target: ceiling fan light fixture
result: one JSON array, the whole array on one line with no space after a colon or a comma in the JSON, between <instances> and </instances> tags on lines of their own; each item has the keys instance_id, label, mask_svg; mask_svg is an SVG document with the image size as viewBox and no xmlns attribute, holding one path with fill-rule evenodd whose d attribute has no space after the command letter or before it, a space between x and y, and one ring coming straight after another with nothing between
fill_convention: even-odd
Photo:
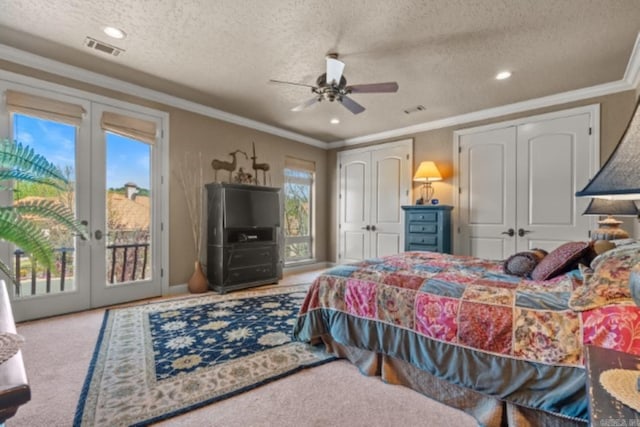
<instances>
[{"instance_id":1,"label":"ceiling fan light fixture","mask_svg":"<svg viewBox=\"0 0 640 427\"><path fill-rule=\"evenodd\" d=\"M126 37L126 33L122 30L116 27L110 26L106 26L103 30L104 33L110 37L117 39L123 39Z\"/></svg>"},{"instance_id":2,"label":"ceiling fan light fixture","mask_svg":"<svg viewBox=\"0 0 640 427\"><path fill-rule=\"evenodd\" d=\"M512 74L510 71L505 70L498 73L495 77L496 80L504 80L510 78Z\"/></svg>"}]
</instances>

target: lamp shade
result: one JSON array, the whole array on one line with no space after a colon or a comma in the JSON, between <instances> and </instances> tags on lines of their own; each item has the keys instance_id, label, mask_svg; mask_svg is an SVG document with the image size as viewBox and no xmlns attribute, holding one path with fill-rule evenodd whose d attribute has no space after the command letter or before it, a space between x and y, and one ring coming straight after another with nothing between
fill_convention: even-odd
<instances>
[{"instance_id":1,"label":"lamp shade","mask_svg":"<svg viewBox=\"0 0 640 427\"><path fill-rule=\"evenodd\" d=\"M631 200L640 199L640 112L637 104L632 118L622 138L605 164L583 190L576 193L578 197L585 196L624 200Z\"/></svg>"},{"instance_id":2,"label":"lamp shade","mask_svg":"<svg viewBox=\"0 0 640 427\"><path fill-rule=\"evenodd\" d=\"M413 181L420 182L426 182L437 181L442 180L442 176L439 171L437 167L433 161L423 161L420 165L413 178Z\"/></svg>"},{"instance_id":3,"label":"lamp shade","mask_svg":"<svg viewBox=\"0 0 640 427\"><path fill-rule=\"evenodd\" d=\"M639 212L635 203L630 200L613 200L593 198L582 215L601 215L624 216L636 216Z\"/></svg>"}]
</instances>

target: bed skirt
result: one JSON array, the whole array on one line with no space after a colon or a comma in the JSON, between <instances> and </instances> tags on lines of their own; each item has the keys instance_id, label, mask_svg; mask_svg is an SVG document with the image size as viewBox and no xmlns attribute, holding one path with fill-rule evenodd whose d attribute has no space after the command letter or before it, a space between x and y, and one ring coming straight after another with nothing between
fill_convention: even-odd
<instances>
[{"instance_id":1,"label":"bed skirt","mask_svg":"<svg viewBox=\"0 0 640 427\"><path fill-rule=\"evenodd\" d=\"M388 383L406 386L426 396L444 404L463 411L476 419L479 425L489 427L499 427L503 426L520 427L542 426L547 427L565 427L569 426L584 427L588 424L577 419L571 419L554 414L524 407L500 400L448 382L440 379L402 360L382 354L340 344L335 341L328 335L323 335L322 339L328 352L338 357L347 359L357 366L363 375L372 376L380 376L382 380Z\"/></svg>"}]
</instances>

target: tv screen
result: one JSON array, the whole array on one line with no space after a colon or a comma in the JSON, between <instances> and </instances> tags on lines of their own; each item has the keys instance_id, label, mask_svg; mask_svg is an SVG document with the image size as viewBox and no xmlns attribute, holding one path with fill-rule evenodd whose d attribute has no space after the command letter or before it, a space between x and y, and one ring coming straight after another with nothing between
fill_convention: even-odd
<instances>
[{"instance_id":1,"label":"tv screen","mask_svg":"<svg viewBox=\"0 0 640 427\"><path fill-rule=\"evenodd\" d=\"M225 188L224 195L225 211L225 221L226 227L234 228L255 227L273 227L280 226L280 210L279 193L272 191L233 188Z\"/></svg>"}]
</instances>

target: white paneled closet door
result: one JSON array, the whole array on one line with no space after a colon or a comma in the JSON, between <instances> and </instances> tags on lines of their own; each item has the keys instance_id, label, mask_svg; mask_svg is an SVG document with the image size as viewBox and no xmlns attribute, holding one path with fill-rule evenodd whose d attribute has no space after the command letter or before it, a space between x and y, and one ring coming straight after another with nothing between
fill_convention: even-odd
<instances>
[{"instance_id":1,"label":"white paneled closet door","mask_svg":"<svg viewBox=\"0 0 640 427\"><path fill-rule=\"evenodd\" d=\"M575 192L582 188L597 169L599 154L599 140L593 130L599 120L597 107L582 107L576 109L458 132L455 137L458 154L459 185L456 253L490 259L504 259L516 252L536 247L551 250L565 242L588 239L591 220L581 215L589 200L574 197Z\"/></svg>"},{"instance_id":2,"label":"white paneled closet door","mask_svg":"<svg viewBox=\"0 0 640 427\"><path fill-rule=\"evenodd\" d=\"M410 202L412 153L413 148L411 139L372 147L341 152L338 156L339 184L339 210L338 263L358 262L368 258L384 256L402 252L404 247L404 218L401 206Z\"/></svg>"},{"instance_id":3,"label":"white paneled closet door","mask_svg":"<svg viewBox=\"0 0 640 427\"><path fill-rule=\"evenodd\" d=\"M488 259L502 259L508 254L515 252L517 242L514 238L516 226L516 161L516 146L514 142L516 135L516 127L509 127L466 135L461 138L459 151L460 191L459 197L460 237L456 253L477 256Z\"/></svg>"},{"instance_id":4,"label":"white paneled closet door","mask_svg":"<svg viewBox=\"0 0 640 427\"><path fill-rule=\"evenodd\" d=\"M589 240L590 218L582 215L590 199L575 197L575 193L587 184L591 175L590 158L590 115L586 113L578 115L534 122L519 126L517 138L517 219L517 251L540 248L550 251L568 241Z\"/></svg>"}]
</instances>

